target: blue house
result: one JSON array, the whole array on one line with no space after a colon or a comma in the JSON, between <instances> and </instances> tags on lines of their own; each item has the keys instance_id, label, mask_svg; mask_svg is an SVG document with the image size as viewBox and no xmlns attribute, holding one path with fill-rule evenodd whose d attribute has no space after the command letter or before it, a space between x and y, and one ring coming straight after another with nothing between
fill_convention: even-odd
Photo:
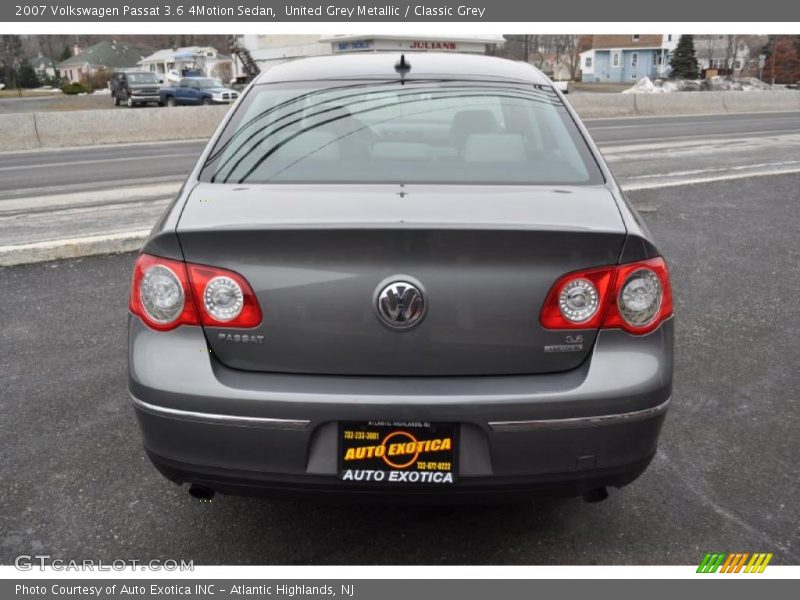
<instances>
[{"instance_id":1,"label":"blue house","mask_svg":"<svg viewBox=\"0 0 800 600\"><path fill-rule=\"evenodd\" d=\"M666 77L669 73L669 62L671 54L677 44L678 35L671 34L659 35L601 35L593 36L592 48L580 54L580 63L583 81L589 82L634 83L645 76L651 78Z\"/></svg>"}]
</instances>

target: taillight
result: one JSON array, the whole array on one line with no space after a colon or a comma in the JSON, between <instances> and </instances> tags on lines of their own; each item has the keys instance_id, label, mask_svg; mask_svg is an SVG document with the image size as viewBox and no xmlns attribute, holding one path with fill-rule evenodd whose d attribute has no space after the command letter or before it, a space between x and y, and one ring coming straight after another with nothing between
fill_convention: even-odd
<instances>
[{"instance_id":1,"label":"taillight","mask_svg":"<svg viewBox=\"0 0 800 600\"><path fill-rule=\"evenodd\" d=\"M546 329L589 329L599 327L602 321L606 299L613 281L614 267L603 267L567 274L559 279L549 292L540 315L540 322Z\"/></svg>"},{"instance_id":2,"label":"taillight","mask_svg":"<svg viewBox=\"0 0 800 600\"><path fill-rule=\"evenodd\" d=\"M604 267L570 273L560 278L551 289L546 299L540 315L540 322L546 329L573 329L620 328L630 333L645 334L655 329L661 322L672 314L671 288L666 263L660 256L649 260L621 265Z\"/></svg>"},{"instance_id":3,"label":"taillight","mask_svg":"<svg viewBox=\"0 0 800 600\"><path fill-rule=\"evenodd\" d=\"M251 328L261 324L261 311L252 289L242 276L228 270L141 254L135 262L129 305L130 311L141 318L146 325L155 330L166 331L182 325L205 325L219 327Z\"/></svg>"},{"instance_id":4,"label":"taillight","mask_svg":"<svg viewBox=\"0 0 800 600\"><path fill-rule=\"evenodd\" d=\"M663 258L659 257L645 261L620 265L616 268L616 279L613 300L609 304L603 324L604 328L620 328L630 333L645 334L656 329L661 322L672 315L673 311L671 288L668 268Z\"/></svg>"},{"instance_id":5,"label":"taillight","mask_svg":"<svg viewBox=\"0 0 800 600\"><path fill-rule=\"evenodd\" d=\"M164 331L173 329L182 324L200 324L189 286L188 276L185 263L153 256L141 253L135 263L129 303L130 311L141 318L144 323L153 329Z\"/></svg>"},{"instance_id":6,"label":"taillight","mask_svg":"<svg viewBox=\"0 0 800 600\"><path fill-rule=\"evenodd\" d=\"M217 327L252 328L261 324L262 314L254 293L246 280L238 273L214 267L189 263L187 265L194 295L200 307L199 311L203 325Z\"/></svg>"}]
</instances>

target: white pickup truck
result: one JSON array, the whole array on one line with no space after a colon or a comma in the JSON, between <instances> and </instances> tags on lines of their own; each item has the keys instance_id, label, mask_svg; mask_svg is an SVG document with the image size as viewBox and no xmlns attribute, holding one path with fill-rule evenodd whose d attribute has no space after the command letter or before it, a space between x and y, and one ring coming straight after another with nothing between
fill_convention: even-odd
<instances>
[{"instance_id":1,"label":"white pickup truck","mask_svg":"<svg viewBox=\"0 0 800 600\"><path fill-rule=\"evenodd\" d=\"M554 86L554 87L563 93L566 94L568 93L568 87L569 81L554 81L552 82Z\"/></svg>"}]
</instances>

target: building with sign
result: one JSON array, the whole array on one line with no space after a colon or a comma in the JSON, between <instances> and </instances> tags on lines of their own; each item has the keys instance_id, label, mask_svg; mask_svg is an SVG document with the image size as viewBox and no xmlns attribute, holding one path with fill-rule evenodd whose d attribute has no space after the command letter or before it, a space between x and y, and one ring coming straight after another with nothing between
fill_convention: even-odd
<instances>
[{"instance_id":1,"label":"building with sign","mask_svg":"<svg viewBox=\"0 0 800 600\"><path fill-rule=\"evenodd\" d=\"M432 51L441 52L455 52L485 54L493 48L504 44L505 40L502 35L473 35L445 36L421 35L417 36L382 34L320 36L316 35L264 35L249 34L237 36L237 44L247 49L262 71L289 60L305 57L327 55L349 52L387 51L394 52Z\"/></svg>"},{"instance_id":2,"label":"building with sign","mask_svg":"<svg viewBox=\"0 0 800 600\"><path fill-rule=\"evenodd\" d=\"M163 49L143 58L138 64L145 69L156 73L160 79L169 79L172 74L172 79L179 79L185 72L200 73L205 76L219 78L227 82L235 75L233 67L233 58L219 53L214 47L206 47L193 46L168 49Z\"/></svg>"}]
</instances>

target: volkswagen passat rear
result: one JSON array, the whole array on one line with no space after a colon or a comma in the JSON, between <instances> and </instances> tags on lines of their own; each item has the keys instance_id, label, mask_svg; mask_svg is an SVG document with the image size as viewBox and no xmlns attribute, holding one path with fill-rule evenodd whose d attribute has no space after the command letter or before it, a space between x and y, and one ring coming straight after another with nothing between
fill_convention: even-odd
<instances>
[{"instance_id":1,"label":"volkswagen passat rear","mask_svg":"<svg viewBox=\"0 0 800 600\"><path fill-rule=\"evenodd\" d=\"M480 56L375 54L307 59L278 66L263 74L245 93L220 126L180 193L153 231L136 262L130 298L130 390L148 454L163 475L204 495L273 489L445 495L555 490L601 498L607 486L624 486L642 473L652 458L671 393L673 328L668 268L640 220L626 202L584 127L551 82L529 65Z\"/></svg>"}]
</instances>

